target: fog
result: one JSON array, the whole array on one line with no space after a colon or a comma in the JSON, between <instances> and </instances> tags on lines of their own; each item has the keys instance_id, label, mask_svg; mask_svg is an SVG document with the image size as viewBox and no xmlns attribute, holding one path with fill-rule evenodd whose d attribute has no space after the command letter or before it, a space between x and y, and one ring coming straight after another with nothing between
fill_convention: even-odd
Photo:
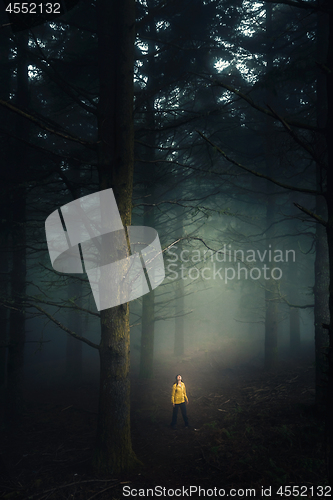
<instances>
[{"instance_id":1,"label":"fog","mask_svg":"<svg viewBox=\"0 0 333 500\"><path fill-rule=\"evenodd\" d=\"M0 417L2 444L0 459L0 498L115 499L125 496L160 497L157 487L166 488L165 496L193 496L277 497L300 494L313 498L329 493L333 478L333 413L332 256L333 236L331 108L330 100L332 51L329 2L288 1L272 2L181 0L177 2L152 0L65 0L58 4L8 4L0 14L0 138L1 144L0 193Z\"/></svg>"}]
</instances>

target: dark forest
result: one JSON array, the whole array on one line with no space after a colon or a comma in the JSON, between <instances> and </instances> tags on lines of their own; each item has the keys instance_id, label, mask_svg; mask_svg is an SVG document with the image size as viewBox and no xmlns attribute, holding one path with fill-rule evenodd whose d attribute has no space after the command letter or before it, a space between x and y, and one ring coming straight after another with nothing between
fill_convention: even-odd
<instances>
[{"instance_id":1,"label":"dark forest","mask_svg":"<svg viewBox=\"0 0 333 500\"><path fill-rule=\"evenodd\" d=\"M12 3L3 0L0 11L0 499L116 500L127 497L158 498L331 498L333 482L333 294L333 4L327 0L68 0Z\"/></svg>"}]
</instances>

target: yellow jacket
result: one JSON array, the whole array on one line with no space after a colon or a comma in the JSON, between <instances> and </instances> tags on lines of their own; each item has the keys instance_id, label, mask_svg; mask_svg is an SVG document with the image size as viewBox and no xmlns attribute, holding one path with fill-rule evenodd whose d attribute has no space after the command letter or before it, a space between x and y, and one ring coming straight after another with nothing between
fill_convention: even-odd
<instances>
[{"instance_id":1,"label":"yellow jacket","mask_svg":"<svg viewBox=\"0 0 333 500\"><path fill-rule=\"evenodd\" d=\"M185 385L182 381L180 386L175 383L172 387L172 391L171 400L172 404L179 404L185 402L185 400L188 401L188 399L186 393L186 389Z\"/></svg>"}]
</instances>

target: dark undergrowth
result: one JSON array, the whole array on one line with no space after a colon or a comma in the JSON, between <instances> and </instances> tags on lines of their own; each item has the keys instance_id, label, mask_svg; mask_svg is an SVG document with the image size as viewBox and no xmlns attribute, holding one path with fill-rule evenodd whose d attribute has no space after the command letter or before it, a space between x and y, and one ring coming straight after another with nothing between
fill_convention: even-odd
<instances>
[{"instance_id":1,"label":"dark undergrowth","mask_svg":"<svg viewBox=\"0 0 333 500\"><path fill-rule=\"evenodd\" d=\"M283 361L275 372L267 373L262 370L260 361L229 366L222 362L218 352L195 352L192 357L157 363L153 380L141 381L135 376L132 381L132 432L133 448L143 465L133 472L116 477L102 477L92 474L90 465L96 429L98 394L97 378L73 388L63 384L46 388L30 388L26 395L27 403L22 425L14 431L2 429L0 480L0 499L42 499L111 500L126 498L127 494L157 498L164 488L165 496L181 493L180 497L203 498L203 489L199 497L198 488L214 491L235 489L239 491L234 498L255 498L262 498L262 488L273 498L324 498L328 490L318 490L319 486L326 487L324 423L322 416L316 414L314 407L314 368L310 358ZM172 409L170 393L174 375L181 372L188 390L189 404L187 408L191 429L185 429L180 414L176 431L169 427ZM273 493L280 487L283 494Z\"/></svg>"}]
</instances>

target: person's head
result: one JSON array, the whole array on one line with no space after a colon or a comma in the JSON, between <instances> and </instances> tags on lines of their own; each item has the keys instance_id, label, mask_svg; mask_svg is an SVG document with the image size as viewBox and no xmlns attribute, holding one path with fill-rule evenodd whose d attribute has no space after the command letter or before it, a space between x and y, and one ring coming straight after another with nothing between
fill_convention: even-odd
<instances>
[{"instance_id":1,"label":"person's head","mask_svg":"<svg viewBox=\"0 0 333 500\"><path fill-rule=\"evenodd\" d=\"M176 380L177 385L179 382L180 381L182 381L182 377L179 373L178 376L177 374L175 378Z\"/></svg>"}]
</instances>

